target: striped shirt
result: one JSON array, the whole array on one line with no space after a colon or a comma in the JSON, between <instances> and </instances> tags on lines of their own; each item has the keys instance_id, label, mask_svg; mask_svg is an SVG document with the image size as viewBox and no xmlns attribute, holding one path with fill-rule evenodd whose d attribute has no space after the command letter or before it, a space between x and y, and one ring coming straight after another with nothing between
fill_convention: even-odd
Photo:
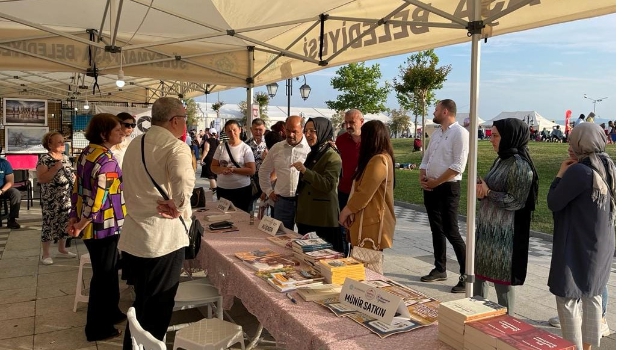
<instances>
[{"instance_id":1,"label":"striped shirt","mask_svg":"<svg viewBox=\"0 0 640 350\"><path fill-rule=\"evenodd\" d=\"M122 194L122 171L111 151L103 146L95 144L89 144L82 152L78 159L77 176L71 199L72 205L70 217L76 219L87 218L91 220L82 232L84 239L100 239L119 234L126 215L126 208Z\"/></svg>"}]
</instances>

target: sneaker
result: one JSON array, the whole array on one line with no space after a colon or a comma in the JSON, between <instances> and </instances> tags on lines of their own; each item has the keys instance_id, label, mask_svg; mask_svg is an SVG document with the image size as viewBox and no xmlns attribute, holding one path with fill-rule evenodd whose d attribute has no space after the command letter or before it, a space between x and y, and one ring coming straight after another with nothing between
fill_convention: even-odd
<instances>
[{"instance_id":1,"label":"sneaker","mask_svg":"<svg viewBox=\"0 0 640 350\"><path fill-rule=\"evenodd\" d=\"M549 319L548 322L551 326L558 328L562 327L561 326L559 319L560 318L556 316Z\"/></svg>"},{"instance_id":2,"label":"sneaker","mask_svg":"<svg viewBox=\"0 0 640 350\"><path fill-rule=\"evenodd\" d=\"M9 220L7 224L7 228L12 229L20 229L21 227L21 226L14 218L13 220Z\"/></svg>"},{"instance_id":3,"label":"sneaker","mask_svg":"<svg viewBox=\"0 0 640 350\"><path fill-rule=\"evenodd\" d=\"M443 281L447 279L447 275L446 271L442 272L440 272L435 269L433 269L429 274L421 277L420 281L424 282Z\"/></svg>"},{"instance_id":4,"label":"sneaker","mask_svg":"<svg viewBox=\"0 0 640 350\"><path fill-rule=\"evenodd\" d=\"M611 333L610 329L605 318L602 318L601 329L601 337L609 336Z\"/></svg>"},{"instance_id":5,"label":"sneaker","mask_svg":"<svg viewBox=\"0 0 640 350\"><path fill-rule=\"evenodd\" d=\"M46 257L48 258L41 259L41 263L44 265L49 265L53 264L53 261L51 257Z\"/></svg>"},{"instance_id":6,"label":"sneaker","mask_svg":"<svg viewBox=\"0 0 640 350\"><path fill-rule=\"evenodd\" d=\"M459 277L459 282L451 289L451 293L464 293L466 292L465 279L465 275L463 275Z\"/></svg>"}]
</instances>

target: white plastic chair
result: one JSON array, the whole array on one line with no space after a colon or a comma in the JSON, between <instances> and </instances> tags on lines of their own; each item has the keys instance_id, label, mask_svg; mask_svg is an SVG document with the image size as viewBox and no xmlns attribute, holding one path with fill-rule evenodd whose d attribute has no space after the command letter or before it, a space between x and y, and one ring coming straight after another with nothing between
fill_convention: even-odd
<instances>
[{"instance_id":1,"label":"white plastic chair","mask_svg":"<svg viewBox=\"0 0 640 350\"><path fill-rule=\"evenodd\" d=\"M157 339L150 333L142 328L136 317L135 307L130 307L127 312L127 316L129 324L129 330L131 335L133 347L134 350L167 350L165 343Z\"/></svg>"},{"instance_id":2,"label":"white plastic chair","mask_svg":"<svg viewBox=\"0 0 640 350\"><path fill-rule=\"evenodd\" d=\"M81 255L80 259L77 279L75 295L73 310L75 313L77 310L77 303L82 302L88 303L90 296L82 294L83 288L84 290L83 271L84 265L91 265L90 257L89 253L84 253L86 254Z\"/></svg>"},{"instance_id":3,"label":"white plastic chair","mask_svg":"<svg viewBox=\"0 0 640 350\"><path fill-rule=\"evenodd\" d=\"M193 280L180 283L175 298L174 297L175 303L173 310L174 311L196 308L202 306L207 306L207 318L213 318L213 310L212 305L215 304L216 310L216 317L219 319L223 319L223 308L222 306L223 298L215 287L209 283L208 279L204 278L201 279Z\"/></svg>"},{"instance_id":4,"label":"white plastic chair","mask_svg":"<svg viewBox=\"0 0 640 350\"><path fill-rule=\"evenodd\" d=\"M176 332L174 342L174 350L181 348L189 350L217 350L228 349L232 344L240 343L241 349L245 350L243 331L241 326L215 318L210 319L204 319L188 326Z\"/></svg>"}]
</instances>

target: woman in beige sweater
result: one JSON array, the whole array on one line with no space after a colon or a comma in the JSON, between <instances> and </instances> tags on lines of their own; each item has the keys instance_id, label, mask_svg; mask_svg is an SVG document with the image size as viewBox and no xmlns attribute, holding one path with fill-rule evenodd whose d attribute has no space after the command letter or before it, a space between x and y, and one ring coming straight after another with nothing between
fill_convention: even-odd
<instances>
[{"instance_id":1,"label":"woman in beige sweater","mask_svg":"<svg viewBox=\"0 0 640 350\"><path fill-rule=\"evenodd\" d=\"M393 192L395 181L393 152L387 127L381 121L373 120L363 124L359 157L351 194L347 204L341 212L339 218L340 224L349 229L350 244L357 246L364 238L369 238L374 241L379 251L392 246L396 220L394 211ZM367 241L364 246L369 249L373 248L371 243ZM381 228L381 239L378 238Z\"/></svg>"}]
</instances>

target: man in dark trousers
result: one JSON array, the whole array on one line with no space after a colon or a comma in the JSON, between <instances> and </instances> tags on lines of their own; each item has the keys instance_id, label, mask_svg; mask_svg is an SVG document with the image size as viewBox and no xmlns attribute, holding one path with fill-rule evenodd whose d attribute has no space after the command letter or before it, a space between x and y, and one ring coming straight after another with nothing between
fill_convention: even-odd
<instances>
[{"instance_id":1,"label":"man in dark trousers","mask_svg":"<svg viewBox=\"0 0 640 350\"><path fill-rule=\"evenodd\" d=\"M431 228L434 248L435 268L427 275L420 278L422 282L442 281L447 279L446 262L446 241L451 242L460 267L460 273L459 282L452 288L451 293L465 293L465 280L466 246L459 232L458 219L458 211L461 187L460 182L466 166L469 149L469 132L455 120L457 110L455 101L448 99L437 102L433 122L439 124L440 128L435 130L424 154L420 168L419 182L423 190L424 201Z\"/></svg>"}]
</instances>

